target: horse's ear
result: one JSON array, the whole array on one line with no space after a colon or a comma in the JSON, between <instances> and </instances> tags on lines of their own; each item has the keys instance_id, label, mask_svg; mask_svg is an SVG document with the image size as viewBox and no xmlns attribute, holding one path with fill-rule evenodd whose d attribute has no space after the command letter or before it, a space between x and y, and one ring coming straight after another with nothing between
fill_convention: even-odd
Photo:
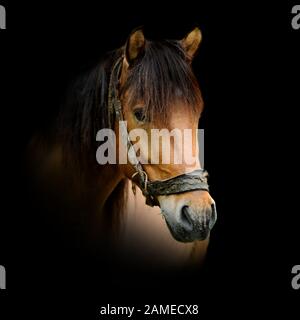
<instances>
[{"instance_id":1,"label":"horse's ear","mask_svg":"<svg viewBox=\"0 0 300 320\"><path fill-rule=\"evenodd\" d=\"M145 45L145 38L142 30L140 29L135 29L130 35L127 41L125 48L125 57L129 65L144 51Z\"/></svg>"},{"instance_id":2,"label":"horse's ear","mask_svg":"<svg viewBox=\"0 0 300 320\"><path fill-rule=\"evenodd\" d=\"M184 49L186 52L188 57L191 59L194 57L198 49L202 39L202 34L199 28L197 27L189 33L185 38L180 41L181 45Z\"/></svg>"}]
</instances>

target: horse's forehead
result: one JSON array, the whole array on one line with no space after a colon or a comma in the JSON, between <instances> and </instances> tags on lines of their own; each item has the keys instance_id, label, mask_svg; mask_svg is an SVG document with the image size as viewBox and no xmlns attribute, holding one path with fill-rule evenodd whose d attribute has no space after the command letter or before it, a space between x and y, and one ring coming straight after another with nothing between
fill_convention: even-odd
<instances>
[{"instance_id":1,"label":"horse's forehead","mask_svg":"<svg viewBox=\"0 0 300 320\"><path fill-rule=\"evenodd\" d=\"M180 88L176 88L174 93L176 97L181 98L183 98L183 93L181 89Z\"/></svg>"},{"instance_id":2,"label":"horse's forehead","mask_svg":"<svg viewBox=\"0 0 300 320\"><path fill-rule=\"evenodd\" d=\"M162 115L158 114L154 114L151 123L151 128L161 128L159 129L166 128L171 130L174 129L185 129L190 128L197 127L200 114L196 114L196 113L193 107L187 104L180 100L175 100L174 103L170 104L166 117L162 117Z\"/></svg>"}]
</instances>

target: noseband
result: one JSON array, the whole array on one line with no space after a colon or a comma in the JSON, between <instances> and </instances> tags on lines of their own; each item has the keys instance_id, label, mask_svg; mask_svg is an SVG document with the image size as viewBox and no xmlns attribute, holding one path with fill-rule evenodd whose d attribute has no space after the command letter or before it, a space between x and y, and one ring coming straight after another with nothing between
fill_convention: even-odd
<instances>
[{"instance_id":1,"label":"noseband","mask_svg":"<svg viewBox=\"0 0 300 320\"><path fill-rule=\"evenodd\" d=\"M119 78L122 66L123 56L121 56L114 65L111 72L108 91L108 110L109 114L108 116L110 128L115 118L120 122L120 130L123 140L127 142L128 159L135 169L135 173L132 175L131 179L133 183L133 190L135 194L135 183L139 186L146 199L146 204L150 206L159 206L157 196L164 195L176 194L189 191L198 190L202 190L209 191L209 187L207 183L208 172L200 168L189 173L182 174L168 179L162 180L149 181L147 173L143 169L142 165L137 158L126 127L124 124L124 118L123 116L121 102L119 98L118 90Z\"/></svg>"}]
</instances>

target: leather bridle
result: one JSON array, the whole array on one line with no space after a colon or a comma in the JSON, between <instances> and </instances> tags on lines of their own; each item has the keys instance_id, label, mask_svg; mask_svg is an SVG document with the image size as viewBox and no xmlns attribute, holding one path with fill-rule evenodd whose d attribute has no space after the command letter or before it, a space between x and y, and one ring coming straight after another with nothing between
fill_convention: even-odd
<instances>
[{"instance_id":1,"label":"leather bridle","mask_svg":"<svg viewBox=\"0 0 300 320\"><path fill-rule=\"evenodd\" d=\"M108 111L109 113L108 118L111 127L114 118L120 122L120 130L123 140L127 142L128 158L135 171L131 178L133 185L133 189L135 192L135 183L139 186L146 199L146 204L150 206L159 206L157 196L164 195L176 194L189 191L198 190L202 190L209 191L209 187L207 183L208 172L200 168L189 173L182 174L168 179L162 180L149 181L147 173L143 170L143 166L139 161L130 140L127 128L124 123L124 119L122 111L122 107L118 92L119 79L122 67L123 59L122 55L113 66L110 77L108 92Z\"/></svg>"}]
</instances>

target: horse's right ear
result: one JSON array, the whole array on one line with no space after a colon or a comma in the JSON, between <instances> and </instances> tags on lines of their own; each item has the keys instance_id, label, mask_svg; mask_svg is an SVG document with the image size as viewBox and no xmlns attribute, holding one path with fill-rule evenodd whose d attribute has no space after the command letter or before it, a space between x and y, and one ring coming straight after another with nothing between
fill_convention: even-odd
<instances>
[{"instance_id":1,"label":"horse's right ear","mask_svg":"<svg viewBox=\"0 0 300 320\"><path fill-rule=\"evenodd\" d=\"M125 46L125 58L129 65L136 59L140 56L144 50L145 46L145 38L142 30L140 29L135 29L130 35Z\"/></svg>"},{"instance_id":2,"label":"horse's right ear","mask_svg":"<svg viewBox=\"0 0 300 320\"><path fill-rule=\"evenodd\" d=\"M199 28L197 27L196 27L183 39L180 42L187 55L190 60L192 60L196 53L198 49L202 39L202 34Z\"/></svg>"}]
</instances>

